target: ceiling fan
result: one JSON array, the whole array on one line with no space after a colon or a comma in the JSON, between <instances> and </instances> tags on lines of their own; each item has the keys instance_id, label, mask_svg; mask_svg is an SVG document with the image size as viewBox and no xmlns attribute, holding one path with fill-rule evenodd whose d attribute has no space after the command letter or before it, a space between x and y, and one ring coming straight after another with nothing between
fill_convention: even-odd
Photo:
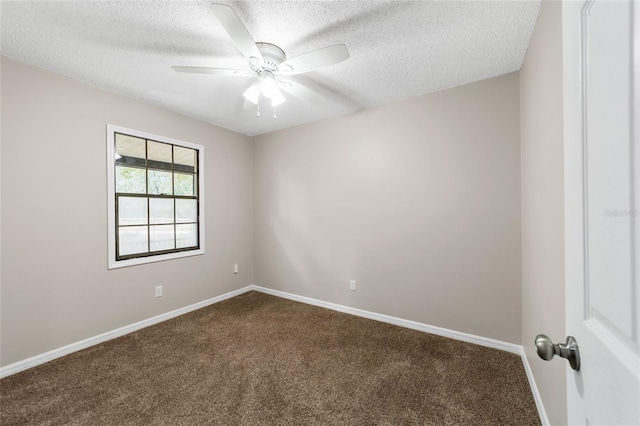
<instances>
[{"instance_id":1,"label":"ceiling fan","mask_svg":"<svg viewBox=\"0 0 640 426\"><path fill-rule=\"evenodd\" d=\"M261 42L255 42L238 16L230 6L221 4L212 4L213 10L216 17L229 35L236 46L248 61L251 71L247 70L204 67L172 66L174 70L180 72L236 77L258 77L256 81L243 93L245 99L243 109L245 110L258 106L258 116L260 116L259 107L261 99L269 99L274 110L274 119L276 118L275 107L286 101L282 91L308 102L318 105L322 105L326 102L326 98L301 84L286 78L286 77L313 71L320 68L336 64L349 58L348 48L343 44L334 45L315 50L288 60L283 49L271 43Z\"/></svg>"}]
</instances>

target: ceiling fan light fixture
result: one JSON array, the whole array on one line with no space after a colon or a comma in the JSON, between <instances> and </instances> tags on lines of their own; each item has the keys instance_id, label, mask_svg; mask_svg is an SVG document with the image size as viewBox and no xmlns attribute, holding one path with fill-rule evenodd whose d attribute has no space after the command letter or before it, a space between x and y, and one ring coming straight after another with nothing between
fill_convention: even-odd
<instances>
[{"instance_id":1,"label":"ceiling fan light fixture","mask_svg":"<svg viewBox=\"0 0 640 426\"><path fill-rule=\"evenodd\" d=\"M266 98L270 99L273 107L281 104L286 101L286 100L278 86L278 85L272 73L264 72L261 76L260 90L260 94Z\"/></svg>"}]
</instances>

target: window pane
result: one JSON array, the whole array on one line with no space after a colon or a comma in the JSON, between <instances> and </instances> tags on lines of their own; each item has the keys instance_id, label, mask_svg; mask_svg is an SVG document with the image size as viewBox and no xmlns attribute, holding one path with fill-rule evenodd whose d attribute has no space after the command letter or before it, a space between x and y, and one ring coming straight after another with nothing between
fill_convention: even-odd
<instances>
[{"instance_id":1,"label":"window pane","mask_svg":"<svg viewBox=\"0 0 640 426\"><path fill-rule=\"evenodd\" d=\"M176 244L177 248L193 247L198 245L198 241L197 224L180 224L176 226Z\"/></svg>"},{"instance_id":2,"label":"window pane","mask_svg":"<svg viewBox=\"0 0 640 426\"><path fill-rule=\"evenodd\" d=\"M148 194L155 194L172 195L172 173L163 171L155 170L148 170Z\"/></svg>"},{"instance_id":3,"label":"window pane","mask_svg":"<svg viewBox=\"0 0 640 426\"><path fill-rule=\"evenodd\" d=\"M150 251L155 251L170 250L175 248L174 243L174 225L159 225L155 226L150 226Z\"/></svg>"},{"instance_id":4,"label":"window pane","mask_svg":"<svg viewBox=\"0 0 640 426\"><path fill-rule=\"evenodd\" d=\"M148 252L148 245L147 226L135 226L133 227L125 227L119 228L119 254L122 256L131 254L144 253Z\"/></svg>"},{"instance_id":5,"label":"window pane","mask_svg":"<svg viewBox=\"0 0 640 426\"><path fill-rule=\"evenodd\" d=\"M118 223L120 226L125 225L147 225L147 197L128 197L120 196L118 199Z\"/></svg>"},{"instance_id":6,"label":"window pane","mask_svg":"<svg viewBox=\"0 0 640 426\"><path fill-rule=\"evenodd\" d=\"M176 199L176 223L193 222L197 222L197 201L190 199Z\"/></svg>"},{"instance_id":7,"label":"window pane","mask_svg":"<svg viewBox=\"0 0 640 426\"><path fill-rule=\"evenodd\" d=\"M158 142L148 141L147 148L147 155L148 163L149 167L155 168L159 168L171 170L172 168L172 145L167 144Z\"/></svg>"},{"instance_id":8,"label":"window pane","mask_svg":"<svg viewBox=\"0 0 640 426\"><path fill-rule=\"evenodd\" d=\"M144 167L145 165L146 150L145 145L145 139L135 137L121 134L116 134L115 138L116 150L116 163L121 164L127 164L136 165Z\"/></svg>"},{"instance_id":9,"label":"window pane","mask_svg":"<svg viewBox=\"0 0 640 426\"><path fill-rule=\"evenodd\" d=\"M116 165L116 192L125 193L131 193L142 194L146 193L146 185L145 187L146 174L144 169Z\"/></svg>"},{"instance_id":10,"label":"window pane","mask_svg":"<svg viewBox=\"0 0 640 426\"><path fill-rule=\"evenodd\" d=\"M174 199L167 199L149 198L149 219L151 224L174 223Z\"/></svg>"},{"instance_id":11,"label":"window pane","mask_svg":"<svg viewBox=\"0 0 640 426\"><path fill-rule=\"evenodd\" d=\"M191 171L195 172L196 158L196 151L192 149L176 146L174 146L174 162L176 165L189 167L186 171Z\"/></svg>"},{"instance_id":12,"label":"window pane","mask_svg":"<svg viewBox=\"0 0 640 426\"><path fill-rule=\"evenodd\" d=\"M175 173L174 176L174 185L175 195L179 195L194 196L194 175L189 174Z\"/></svg>"}]
</instances>

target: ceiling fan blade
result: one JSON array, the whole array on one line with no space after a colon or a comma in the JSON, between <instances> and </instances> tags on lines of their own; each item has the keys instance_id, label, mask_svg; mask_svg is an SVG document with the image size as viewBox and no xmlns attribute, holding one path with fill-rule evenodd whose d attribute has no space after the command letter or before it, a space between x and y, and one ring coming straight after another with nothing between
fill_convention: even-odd
<instances>
[{"instance_id":1,"label":"ceiling fan blade","mask_svg":"<svg viewBox=\"0 0 640 426\"><path fill-rule=\"evenodd\" d=\"M242 70L230 69L203 67L177 66L172 66L173 69L178 72L215 75L222 76L256 77L255 72L248 71Z\"/></svg>"},{"instance_id":2,"label":"ceiling fan blade","mask_svg":"<svg viewBox=\"0 0 640 426\"><path fill-rule=\"evenodd\" d=\"M308 102L319 106L323 106L327 103L327 99L321 95L314 91L300 84L293 81L286 80L282 81L281 79L278 86L284 91L298 98Z\"/></svg>"},{"instance_id":3,"label":"ceiling fan blade","mask_svg":"<svg viewBox=\"0 0 640 426\"><path fill-rule=\"evenodd\" d=\"M350 57L347 47L343 44L339 44L315 50L288 60L282 63L278 67L278 74L283 75L293 75L308 72L344 61Z\"/></svg>"},{"instance_id":4,"label":"ceiling fan blade","mask_svg":"<svg viewBox=\"0 0 640 426\"><path fill-rule=\"evenodd\" d=\"M262 61L262 56L250 34L236 13L230 6L221 4L213 4L212 7L215 15L242 54L250 61L252 57Z\"/></svg>"}]
</instances>

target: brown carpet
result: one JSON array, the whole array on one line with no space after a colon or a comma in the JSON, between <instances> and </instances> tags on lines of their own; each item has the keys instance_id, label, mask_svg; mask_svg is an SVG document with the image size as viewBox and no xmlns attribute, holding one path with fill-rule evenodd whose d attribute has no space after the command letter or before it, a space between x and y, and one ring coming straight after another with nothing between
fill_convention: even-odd
<instances>
[{"instance_id":1,"label":"brown carpet","mask_svg":"<svg viewBox=\"0 0 640 426\"><path fill-rule=\"evenodd\" d=\"M425 424L444 425L519 425L540 424L536 409L520 357L514 354L449 339L254 292L250 292L234 298L78 352L0 380L1 425L53 425L64 424L87 425L289 425L294 424L377 425Z\"/></svg>"}]
</instances>

